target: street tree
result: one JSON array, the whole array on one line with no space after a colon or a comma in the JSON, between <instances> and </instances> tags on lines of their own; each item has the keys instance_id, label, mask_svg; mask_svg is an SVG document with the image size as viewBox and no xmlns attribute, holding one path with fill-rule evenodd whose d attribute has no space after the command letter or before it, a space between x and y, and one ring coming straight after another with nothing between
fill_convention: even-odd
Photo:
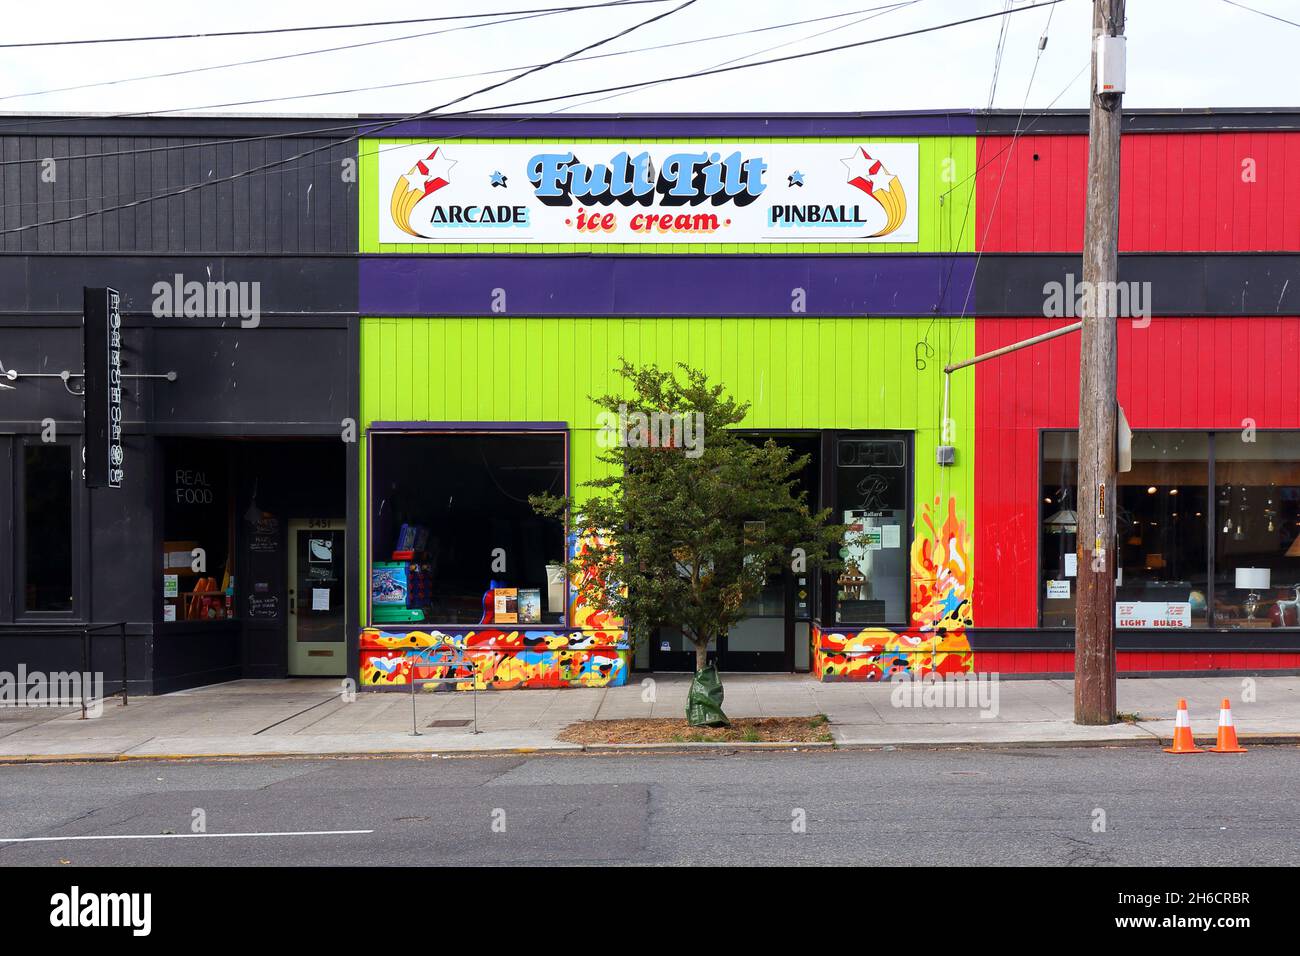
<instances>
[{"instance_id":1,"label":"street tree","mask_svg":"<svg viewBox=\"0 0 1300 956\"><path fill-rule=\"evenodd\" d=\"M736 429L746 418L751 405L735 401L701 371L679 363L675 371L620 362L626 394L591 398L600 410L597 439L605 474L584 483L587 494L574 499L540 495L530 499L536 511L555 516L570 514L579 532L593 532L568 566L584 600L623 619L635 646L660 627L678 628L694 646L697 672L706 667L708 650L745 616L746 603L757 596L771 576L789 572L810 574L837 565L829 556L840 545L845 528L829 523L829 509L812 513L798 482L809 456L794 457L788 447L747 437Z\"/></svg>"}]
</instances>

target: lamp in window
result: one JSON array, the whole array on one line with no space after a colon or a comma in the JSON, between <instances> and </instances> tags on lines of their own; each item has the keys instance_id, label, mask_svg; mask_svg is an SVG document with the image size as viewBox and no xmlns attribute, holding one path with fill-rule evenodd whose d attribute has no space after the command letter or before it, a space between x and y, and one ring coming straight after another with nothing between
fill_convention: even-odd
<instances>
[{"instance_id":1,"label":"lamp in window","mask_svg":"<svg viewBox=\"0 0 1300 956\"><path fill-rule=\"evenodd\" d=\"M1253 568L1248 567L1235 569L1235 588L1249 592L1243 606L1248 620L1254 620L1255 614L1258 609L1260 598L1259 590L1266 590L1270 587L1271 577L1271 571L1267 568Z\"/></svg>"},{"instance_id":2,"label":"lamp in window","mask_svg":"<svg viewBox=\"0 0 1300 956\"><path fill-rule=\"evenodd\" d=\"M1075 512L1067 508L1062 508L1044 520L1044 524L1049 533L1060 534L1072 534L1077 532L1077 516Z\"/></svg>"}]
</instances>

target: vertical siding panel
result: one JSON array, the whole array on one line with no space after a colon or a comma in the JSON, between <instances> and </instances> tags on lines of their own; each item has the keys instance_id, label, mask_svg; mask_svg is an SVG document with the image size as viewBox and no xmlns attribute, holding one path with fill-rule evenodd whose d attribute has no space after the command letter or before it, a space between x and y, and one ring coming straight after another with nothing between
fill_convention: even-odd
<instances>
[{"instance_id":1,"label":"vertical siding panel","mask_svg":"<svg viewBox=\"0 0 1300 956\"><path fill-rule=\"evenodd\" d=\"M1141 223L1141 205L1149 201L1149 196L1134 188L1125 188L1135 184L1135 166L1136 154L1145 151L1146 136L1134 135L1121 145L1119 202L1120 208L1119 224L1120 232L1120 248L1125 248L1125 223L1129 223L1128 236L1139 235L1143 227Z\"/></svg>"},{"instance_id":2,"label":"vertical siding panel","mask_svg":"<svg viewBox=\"0 0 1300 956\"><path fill-rule=\"evenodd\" d=\"M1153 214L1160 215L1160 225L1153 234L1153 239L1159 242L1157 249L1182 249L1182 221L1179 206L1182 196L1181 182L1180 178L1185 136L1161 137L1157 168L1152 172L1153 198L1153 210L1159 210Z\"/></svg>"},{"instance_id":3,"label":"vertical siding panel","mask_svg":"<svg viewBox=\"0 0 1300 956\"><path fill-rule=\"evenodd\" d=\"M1300 167L1300 133L1288 136L1289 155L1281 166L1273 170L1273 174L1282 180L1281 187L1283 198L1281 205L1283 222L1286 224L1287 234L1283 248L1290 250L1300 249L1300 176L1295 175L1293 171Z\"/></svg>"},{"instance_id":4,"label":"vertical siding panel","mask_svg":"<svg viewBox=\"0 0 1300 956\"><path fill-rule=\"evenodd\" d=\"M1044 179L1045 185L1042 193L1046 198L1046 208L1049 219L1048 243L1051 251L1073 251L1070 239L1070 185L1068 181L1073 137L1051 136L1035 144L1041 159L1036 165L1036 175Z\"/></svg>"}]
</instances>

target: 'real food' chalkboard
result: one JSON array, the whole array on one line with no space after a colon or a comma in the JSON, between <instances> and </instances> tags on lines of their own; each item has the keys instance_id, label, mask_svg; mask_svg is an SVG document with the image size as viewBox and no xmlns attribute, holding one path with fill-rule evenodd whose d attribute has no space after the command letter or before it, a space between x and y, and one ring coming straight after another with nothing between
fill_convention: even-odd
<instances>
[{"instance_id":1,"label":"'real food' chalkboard","mask_svg":"<svg viewBox=\"0 0 1300 956\"><path fill-rule=\"evenodd\" d=\"M281 523L277 516L267 512L261 512L256 519L244 521L248 541L245 577L241 585L245 595L246 619L273 622L282 620L286 567L282 547Z\"/></svg>"}]
</instances>

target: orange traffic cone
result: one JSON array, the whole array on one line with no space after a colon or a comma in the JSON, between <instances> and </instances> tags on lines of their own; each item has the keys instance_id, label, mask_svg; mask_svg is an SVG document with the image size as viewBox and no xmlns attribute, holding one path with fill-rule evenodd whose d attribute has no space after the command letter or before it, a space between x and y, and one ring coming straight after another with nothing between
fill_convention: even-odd
<instances>
[{"instance_id":1,"label":"orange traffic cone","mask_svg":"<svg viewBox=\"0 0 1300 956\"><path fill-rule=\"evenodd\" d=\"M1172 748L1164 748L1166 753L1181 754L1205 753L1205 751L1196 747L1190 726L1187 704L1185 699L1179 699L1176 716Z\"/></svg>"},{"instance_id":2,"label":"orange traffic cone","mask_svg":"<svg viewBox=\"0 0 1300 956\"><path fill-rule=\"evenodd\" d=\"M1216 745L1209 748L1210 752L1219 753L1246 753L1245 749L1239 746L1231 712L1229 699L1225 698L1222 702L1219 718L1219 722Z\"/></svg>"}]
</instances>

